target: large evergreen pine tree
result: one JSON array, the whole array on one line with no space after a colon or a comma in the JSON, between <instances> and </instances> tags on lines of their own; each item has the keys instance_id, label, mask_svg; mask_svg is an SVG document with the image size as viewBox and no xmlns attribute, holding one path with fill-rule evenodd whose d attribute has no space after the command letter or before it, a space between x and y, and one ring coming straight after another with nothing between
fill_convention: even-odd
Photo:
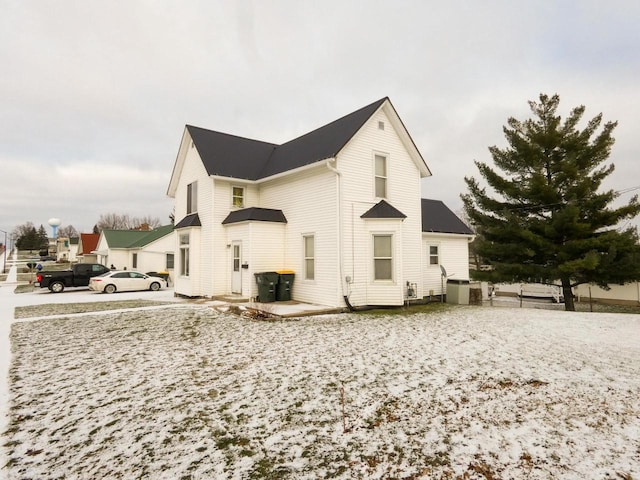
<instances>
[{"instance_id":1,"label":"large evergreen pine tree","mask_svg":"<svg viewBox=\"0 0 640 480\"><path fill-rule=\"evenodd\" d=\"M503 130L509 146L503 149L494 146L489 148L496 170L483 162L476 162L479 172L494 193L493 197L472 177L464 178L469 190L462 197L467 215L478 232L477 251L494 269L479 274L492 281L553 283L561 280L566 310L575 310L571 288L583 283L593 283L606 288L610 284L640 280L640 249L637 232L632 228L617 230L616 226L626 219L632 219L640 213L640 206L636 195L625 205L615 208L610 205L618 195L614 190L600 191L601 183L614 169L613 164L605 164L614 142L612 134L617 122L608 122L601 128L602 114L590 120L582 131L578 127L585 110L584 106L575 107L564 121L557 113L559 96L540 95L539 102L528 102L534 117L523 122L510 117Z\"/></svg>"}]
</instances>

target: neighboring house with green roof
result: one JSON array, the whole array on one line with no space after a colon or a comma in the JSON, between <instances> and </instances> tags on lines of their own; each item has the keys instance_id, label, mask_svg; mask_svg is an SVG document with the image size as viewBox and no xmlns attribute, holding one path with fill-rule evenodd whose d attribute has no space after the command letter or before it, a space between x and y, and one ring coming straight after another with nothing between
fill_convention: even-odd
<instances>
[{"instance_id":1,"label":"neighboring house with green roof","mask_svg":"<svg viewBox=\"0 0 640 480\"><path fill-rule=\"evenodd\" d=\"M175 243L173 225L165 225L149 231L135 230L103 230L100 235L95 252L98 257L98 262L108 267L112 265L117 269L137 270L143 272L168 272L172 274Z\"/></svg>"}]
</instances>

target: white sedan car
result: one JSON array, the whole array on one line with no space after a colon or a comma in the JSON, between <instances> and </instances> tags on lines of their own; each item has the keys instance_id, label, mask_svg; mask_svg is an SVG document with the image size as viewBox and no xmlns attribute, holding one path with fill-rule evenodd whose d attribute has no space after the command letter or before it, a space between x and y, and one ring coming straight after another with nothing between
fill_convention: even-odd
<instances>
[{"instance_id":1,"label":"white sedan car","mask_svg":"<svg viewBox=\"0 0 640 480\"><path fill-rule=\"evenodd\" d=\"M95 277L90 278L89 289L95 291L107 293L114 293L117 291L128 291L149 290L156 291L167 286L167 282L163 278L150 276L139 272L123 270L125 271L111 271Z\"/></svg>"}]
</instances>

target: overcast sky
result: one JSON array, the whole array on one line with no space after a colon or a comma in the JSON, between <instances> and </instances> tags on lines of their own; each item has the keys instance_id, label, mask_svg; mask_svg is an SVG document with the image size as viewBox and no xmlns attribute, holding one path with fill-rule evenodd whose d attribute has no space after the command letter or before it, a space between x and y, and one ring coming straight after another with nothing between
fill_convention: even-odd
<instances>
[{"instance_id":1,"label":"overcast sky","mask_svg":"<svg viewBox=\"0 0 640 480\"><path fill-rule=\"evenodd\" d=\"M537 99L540 93L560 94L562 116L578 105L586 105L586 119L602 112L605 120L618 120L611 160L617 167L606 186L618 190L640 187L640 121L640 2L611 0L451 1L249 1L66 1L0 0L0 229L10 231L27 221L46 226L51 216L88 233L102 214L152 215L167 224L173 203L165 194L185 123L274 143L285 142L388 95L434 175L423 181L423 197L443 200L453 211L461 211L464 175L479 176L473 161L491 162L488 146L506 146L502 129L509 117L529 118L528 100ZM632 193L626 193L619 200L628 201Z\"/></svg>"}]
</instances>

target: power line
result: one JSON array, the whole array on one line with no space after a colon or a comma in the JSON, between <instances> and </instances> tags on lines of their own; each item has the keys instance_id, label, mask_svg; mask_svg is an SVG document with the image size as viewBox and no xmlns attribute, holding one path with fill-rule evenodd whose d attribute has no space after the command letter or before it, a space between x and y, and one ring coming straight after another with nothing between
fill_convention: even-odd
<instances>
[{"instance_id":1,"label":"power line","mask_svg":"<svg viewBox=\"0 0 640 480\"><path fill-rule=\"evenodd\" d=\"M640 186L634 186L636 187L631 187L621 190L614 192L617 194L622 194L631 192L640 189Z\"/></svg>"},{"instance_id":2,"label":"power line","mask_svg":"<svg viewBox=\"0 0 640 480\"><path fill-rule=\"evenodd\" d=\"M571 203L575 203L575 200L571 201L563 202L556 202L551 204L533 205L521 205L519 206L515 205L503 206L508 210L535 210L548 208L565 205ZM629 193L636 190L640 190L640 184L639 186L631 187L620 190L614 191L614 194L619 195Z\"/></svg>"}]
</instances>

